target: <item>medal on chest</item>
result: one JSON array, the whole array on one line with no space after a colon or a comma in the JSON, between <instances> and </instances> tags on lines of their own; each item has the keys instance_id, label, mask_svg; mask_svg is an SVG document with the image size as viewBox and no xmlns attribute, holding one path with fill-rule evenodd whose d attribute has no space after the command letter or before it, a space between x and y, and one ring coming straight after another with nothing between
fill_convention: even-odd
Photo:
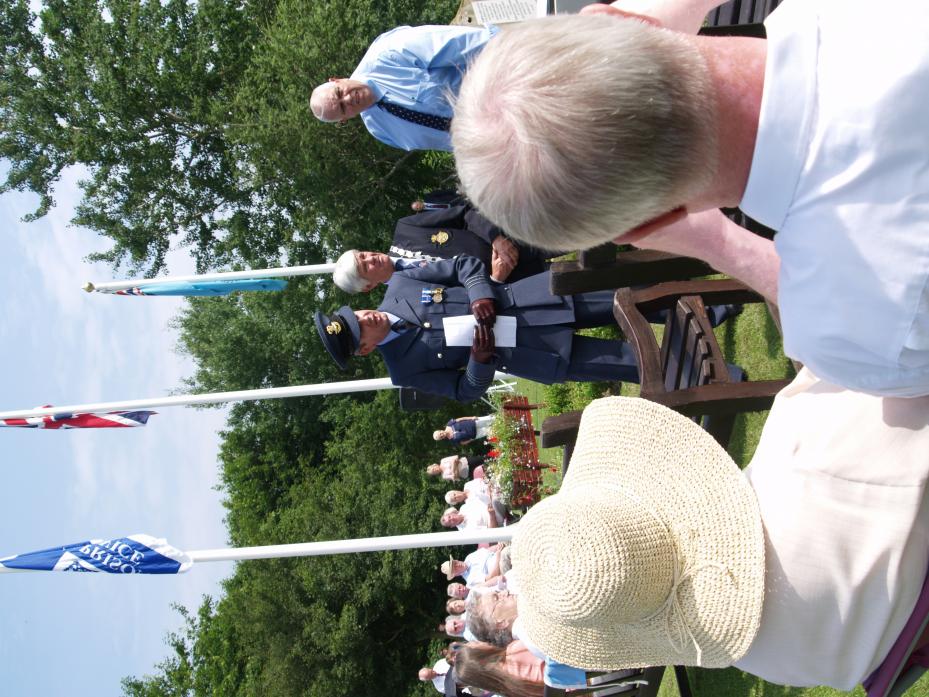
<instances>
[{"instance_id":1,"label":"medal on chest","mask_svg":"<svg viewBox=\"0 0 929 697\"><path fill-rule=\"evenodd\" d=\"M433 288L422 288L421 293L421 304L427 305L435 303L442 303L445 299L445 289L442 287L437 287Z\"/></svg>"}]
</instances>

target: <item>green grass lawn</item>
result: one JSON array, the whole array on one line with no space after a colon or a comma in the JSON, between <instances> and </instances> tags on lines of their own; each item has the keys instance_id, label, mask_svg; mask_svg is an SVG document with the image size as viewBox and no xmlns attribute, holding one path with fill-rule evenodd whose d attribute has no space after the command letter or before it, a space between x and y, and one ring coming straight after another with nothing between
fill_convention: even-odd
<instances>
[{"instance_id":1,"label":"green grass lawn","mask_svg":"<svg viewBox=\"0 0 929 697\"><path fill-rule=\"evenodd\" d=\"M734 322L728 322L716 329L716 335L727 361L741 366L752 380L788 378L794 375L793 367L783 354L777 329L763 305L749 305ZM800 689L771 684L735 669L712 670L696 668L687 670L695 697L840 697L844 695L865 696L860 687L849 693L823 687ZM517 389L534 403L544 403L548 406L533 416L537 429L549 413L559 413L571 409L581 409L594 398L617 391L608 385L590 385L572 384L550 387L519 379ZM767 412L739 415L729 447L730 456L743 467L749 462L758 442ZM673 671L666 670L659 697L680 697ZM925 676L906 693L912 697L929 697L929 676ZM542 457L546 463L561 465L561 449L544 450ZM636 385L623 385L620 393L626 395L636 395L638 390ZM551 483L557 483L557 476Z\"/></svg>"}]
</instances>

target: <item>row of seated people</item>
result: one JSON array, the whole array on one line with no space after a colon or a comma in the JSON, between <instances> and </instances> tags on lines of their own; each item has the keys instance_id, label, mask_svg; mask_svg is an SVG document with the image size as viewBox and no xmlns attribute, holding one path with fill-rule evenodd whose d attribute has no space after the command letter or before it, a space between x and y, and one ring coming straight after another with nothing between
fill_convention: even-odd
<instances>
[{"instance_id":1,"label":"row of seated people","mask_svg":"<svg viewBox=\"0 0 929 697\"><path fill-rule=\"evenodd\" d=\"M500 544L478 548L461 560L449 559L440 567L447 579L461 578L447 586L449 598L446 607L450 614L439 628L460 641L453 642L434 665L420 670L419 678L424 681L432 681L438 691L448 695L446 677L451 670L458 689L474 695L505 695L509 697L541 697L545 684L564 688L586 686L586 677L583 670L552 661L528 640L520 625L516 605L519 592L518 578L509 561L509 545Z\"/></svg>"}]
</instances>

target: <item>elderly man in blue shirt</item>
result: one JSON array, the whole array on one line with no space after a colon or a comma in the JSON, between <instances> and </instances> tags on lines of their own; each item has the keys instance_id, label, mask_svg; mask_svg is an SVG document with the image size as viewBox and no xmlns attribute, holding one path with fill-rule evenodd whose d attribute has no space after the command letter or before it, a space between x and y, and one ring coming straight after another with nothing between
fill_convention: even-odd
<instances>
[{"instance_id":1,"label":"elderly man in blue shirt","mask_svg":"<svg viewBox=\"0 0 929 697\"><path fill-rule=\"evenodd\" d=\"M381 35L373 42L350 78L333 78L313 90L309 103L314 115L323 122L343 122L360 114L365 126L374 137L388 145L406 150L428 149L452 151L449 133L452 110L447 94L457 94L464 71L494 33L494 29L449 26L426 25L417 27L401 26Z\"/></svg>"}]
</instances>

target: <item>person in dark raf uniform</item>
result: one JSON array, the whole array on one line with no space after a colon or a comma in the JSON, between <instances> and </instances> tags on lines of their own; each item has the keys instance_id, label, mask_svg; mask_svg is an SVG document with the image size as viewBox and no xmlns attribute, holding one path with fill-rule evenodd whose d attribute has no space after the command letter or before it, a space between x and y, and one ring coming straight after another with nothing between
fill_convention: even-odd
<instances>
[{"instance_id":1,"label":"person in dark raf uniform","mask_svg":"<svg viewBox=\"0 0 929 697\"><path fill-rule=\"evenodd\" d=\"M487 269L492 269L494 255L509 265L504 280L515 281L543 272L546 268L546 259L560 253L537 249L525 244L515 242L507 237L502 229L483 216L466 200L459 198L450 198L447 206L424 211L399 219L396 224L392 242L388 251L391 256L403 258L425 258L429 260L447 259L460 254L466 254L480 259Z\"/></svg>"},{"instance_id":2,"label":"person in dark raf uniform","mask_svg":"<svg viewBox=\"0 0 929 697\"><path fill-rule=\"evenodd\" d=\"M382 355L393 383L467 402L480 398L492 382L495 370L547 384L566 381L639 381L633 350L626 342L575 335L576 329L614 324L611 290L567 296L552 295L549 289L550 277L548 271L514 283L492 284L482 261L466 255L394 273L383 302L377 310L353 310L346 305L328 316L318 311L315 316L316 327L328 352L344 371L351 355L366 355L377 349ZM442 318L473 314L477 322L471 347L447 346ZM497 313L517 318L516 347L495 347L493 328Z\"/></svg>"}]
</instances>

